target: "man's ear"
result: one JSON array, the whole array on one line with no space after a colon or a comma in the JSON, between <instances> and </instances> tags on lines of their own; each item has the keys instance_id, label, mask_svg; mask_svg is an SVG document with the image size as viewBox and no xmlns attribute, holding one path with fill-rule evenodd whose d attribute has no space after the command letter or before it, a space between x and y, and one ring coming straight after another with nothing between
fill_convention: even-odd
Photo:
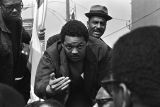
<instances>
[{"instance_id":1,"label":"man's ear","mask_svg":"<svg viewBox=\"0 0 160 107\"><path fill-rule=\"evenodd\" d=\"M121 83L120 86L121 91L122 95L123 103L122 102L122 107L127 107L130 103L130 97L131 93L129 89L128 89L124 83Z\"/></svg>"}]
</instances>

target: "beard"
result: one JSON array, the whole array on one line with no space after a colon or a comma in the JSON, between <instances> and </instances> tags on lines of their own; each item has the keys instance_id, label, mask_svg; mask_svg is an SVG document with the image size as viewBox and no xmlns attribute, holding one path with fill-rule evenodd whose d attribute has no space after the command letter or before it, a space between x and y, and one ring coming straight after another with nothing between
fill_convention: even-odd
<instances>
[{"instance_id":1,"label":"beard","mask_svg":"<svg viewBox=\"0 0 160 107\"><path fill-rule=\"evenodd\" d=\"M20 18L11 18L7 17L9 18L4 19L6 25L8 29L12 31L16 28L18 27L18 28L22 26L22 19Z\"/></svg>"}]
</instances>

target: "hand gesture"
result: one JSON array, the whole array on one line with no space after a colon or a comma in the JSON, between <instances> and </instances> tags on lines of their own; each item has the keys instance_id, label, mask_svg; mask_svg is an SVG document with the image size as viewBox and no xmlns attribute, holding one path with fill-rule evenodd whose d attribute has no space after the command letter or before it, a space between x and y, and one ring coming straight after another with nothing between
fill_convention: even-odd
<instances>
[{"instance_id":1,"label":"hand gesture","mask_svg":"<svg viewBox=\"0 0 160 107\"><path fill-rule=\"evenodd\" d=\"M70 77L65 77L55 78L55 73L54 73L50 74L50 76L49 85L48 85L50 89L47 91L51 91L51 93L56 93L56 92L65 90L69 85L69 83L72 81L68 78Z\"/></svg>"},{"instance_id":2,"label":"hand gesture","mask_svg":"<svg viewBox=\"0 0 160 107\"><path fill-rule=\"evenodd\" d=\"M38 34L39 40L44 40L45 36L45 30L47 29L43 28L39 30Z\"/></svg>"}]
</instances>

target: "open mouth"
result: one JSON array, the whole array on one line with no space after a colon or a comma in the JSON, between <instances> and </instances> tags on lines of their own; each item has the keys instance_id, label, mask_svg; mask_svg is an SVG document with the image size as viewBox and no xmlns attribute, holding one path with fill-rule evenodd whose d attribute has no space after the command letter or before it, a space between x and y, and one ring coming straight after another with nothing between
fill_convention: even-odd
<instances>
[{"instance_id":1,"label":"open mouth","mask_svg":"<svg viewBox=\"0 0 160 107\"><path fill-rule=\"evenodd\" d=\"M100 35L101 33L97 31L92 32L96 35Z\"/></svg>"}]
</instances>

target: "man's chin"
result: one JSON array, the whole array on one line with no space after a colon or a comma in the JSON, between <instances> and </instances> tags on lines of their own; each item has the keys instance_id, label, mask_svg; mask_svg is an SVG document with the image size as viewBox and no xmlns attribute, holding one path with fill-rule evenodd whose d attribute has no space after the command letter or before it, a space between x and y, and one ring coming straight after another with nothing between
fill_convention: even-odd
<instances>
[{"instance_id":1,"label":"man's chin","mask_svg":"<svg viewBox=\"0 0 160 107\"><path fill-rule=\"evenodd\" d=\"M71 59L72 62L79 62L81 60L79 59Z\"/></svg>"}]
</instances>

